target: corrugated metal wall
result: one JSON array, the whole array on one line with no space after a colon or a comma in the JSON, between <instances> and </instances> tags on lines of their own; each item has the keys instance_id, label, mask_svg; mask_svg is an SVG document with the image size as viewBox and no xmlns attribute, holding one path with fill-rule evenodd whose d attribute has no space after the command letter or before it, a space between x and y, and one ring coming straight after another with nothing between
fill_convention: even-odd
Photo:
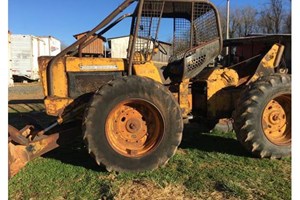
<instances>
[{"instance_id":1,"label":"corrugated metal wall","mask_svg":"<svg viewBox=\"0 0 300 200\"><path fill-rule=\"evenodd\" d=\"M83 47L82 53L91 54L104 54L103 45L103 40L100 38L97 39L90 44L84 48ZM84 36L85 34L86 33L82 34L76 35L76 39L78 40ZM89 37L92 38L92 37L93 36Z\"/></svg>"}]
</instances>

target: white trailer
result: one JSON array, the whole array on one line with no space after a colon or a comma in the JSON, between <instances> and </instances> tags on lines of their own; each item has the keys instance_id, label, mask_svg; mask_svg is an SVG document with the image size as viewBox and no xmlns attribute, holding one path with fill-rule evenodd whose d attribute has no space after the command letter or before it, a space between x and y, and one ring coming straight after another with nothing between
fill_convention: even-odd
<instances>
[{"instance_id":1,"label":"white trailer","mask_svg":"<svg viewBox=\"0 0 300 200\"><path fill-rule=\"evenodd\" d=\"M8 87L10 87L14 86L13 78L11 68L12 64L11 51L11 34L12 33L8 32Z\"/></svg>"},{"instance_id":2,"label":"white trailer","mask_svg":"<svg viewBox=\"0 0 300 200\"><path fill-rule=\"evenodd\" d=\"M38 38L40 42L40 45L43 45L43 48L40 47L40 51L39 52L40 56L55 56L59 53L61 52L61 42L55 38L51 36L42 36L38 37Z\"/></svg>"},{"instance_id":3,"label":"white trailer","mask_svg":"<svg viewBox=\"0 0 300 200\"><path fill-rule=\"evenodd\" d=\"M15 79L34 81L39 80L38 57L41 56L54 56L58 54L61 50L61 45L60 41L50 36L48 37L37 37L32 35L28 35L13 34L11 37L11 71L14 78Z\"/></svg>"}]
</instances>

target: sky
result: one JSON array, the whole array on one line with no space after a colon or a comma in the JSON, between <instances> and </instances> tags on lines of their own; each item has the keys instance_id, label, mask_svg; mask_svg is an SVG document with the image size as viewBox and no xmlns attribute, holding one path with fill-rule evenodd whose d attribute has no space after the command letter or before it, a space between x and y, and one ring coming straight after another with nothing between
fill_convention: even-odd
<instances>
[{"instance_id":1,"label":"sky","mask_svg":"<svg viewBox=\"0 0 300 200\"><path fill-rule=\"evenodd\" d=\"M124 1L122 0L90 0L86 1L80 0L29 0L26 1L22 0L8 0L8 29L14 34L28 34L38 36L52 36L58 39L64 44L69 45L75 41L73 35L90 30L95 26L119 5ZM269 1L267 0L230 0L230 4L231 8L249 5L260 8ZM113 29L104 36L108 38L111 37L121 36L129 34L129 29L128 25L130 21L128 18L127 23L121 23L118 25L118 29ZM226 6L226 0L211 0L218 7L222 7ZM130 10L124 13L132 12L133 5Z\"/></svg>"}]
</instances>

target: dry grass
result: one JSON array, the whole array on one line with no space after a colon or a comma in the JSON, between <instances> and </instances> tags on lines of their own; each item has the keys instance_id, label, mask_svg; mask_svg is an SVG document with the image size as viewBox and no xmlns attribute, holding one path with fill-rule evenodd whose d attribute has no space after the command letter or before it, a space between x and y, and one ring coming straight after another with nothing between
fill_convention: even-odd
<instances>
[{"instance_id":1,"label":"dry grass","mask_svg":"<svg viewBox=\"0 0 300 200\"><path fill-rule=\"evenodd\" d=\"M145 200L149 199L158 200L174 200L193 199L197 199L192 197L191 196L191 195L184 194L186 193L186 188L182 185L180 185L170 184L164 187L161 187L155 183L147 180L142 181L138 180L132 180L134 181L127 182L121 187L120 188L118 193L115 197L116 200Z\"/></svg>"}]
</instances>

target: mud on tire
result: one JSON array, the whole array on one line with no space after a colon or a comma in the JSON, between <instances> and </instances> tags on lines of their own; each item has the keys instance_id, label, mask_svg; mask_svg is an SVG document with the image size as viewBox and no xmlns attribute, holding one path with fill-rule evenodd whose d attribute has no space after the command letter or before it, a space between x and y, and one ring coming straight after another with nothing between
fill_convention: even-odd
<instances>
[{"instance_id":1,"label":"mud on tire","mask_svg":"<svg viewBox=\"0 0 300 200\"><path fill-rule=\"evenodd\" d=\"M264 157L279 158L289 156L291 152L291 76L287 74L272 74L272 75L261 78L252 84L242 92L238 104L239 105L236 109L233 115L234 121L234 128L238 140L248 151L260 157Z\"/></svg>"},{"instance_id":2,"label":"mud on tire","mask_svg":"<svg viewBox=\"0 0 300 200\"><path fill-rule=\"evenodd\" d=\"M83 122L83 134L90 153L96 160L98 164L102 164L106 167L108 171L141 171L154 169L166 163L174 154L181 141L182 136L183 124L180 107L172 95L163 85L148 78L144 78L135 76L130 76L113 80L100 88L95 94L86 110Z\"/></svg>"}]
</instances>

